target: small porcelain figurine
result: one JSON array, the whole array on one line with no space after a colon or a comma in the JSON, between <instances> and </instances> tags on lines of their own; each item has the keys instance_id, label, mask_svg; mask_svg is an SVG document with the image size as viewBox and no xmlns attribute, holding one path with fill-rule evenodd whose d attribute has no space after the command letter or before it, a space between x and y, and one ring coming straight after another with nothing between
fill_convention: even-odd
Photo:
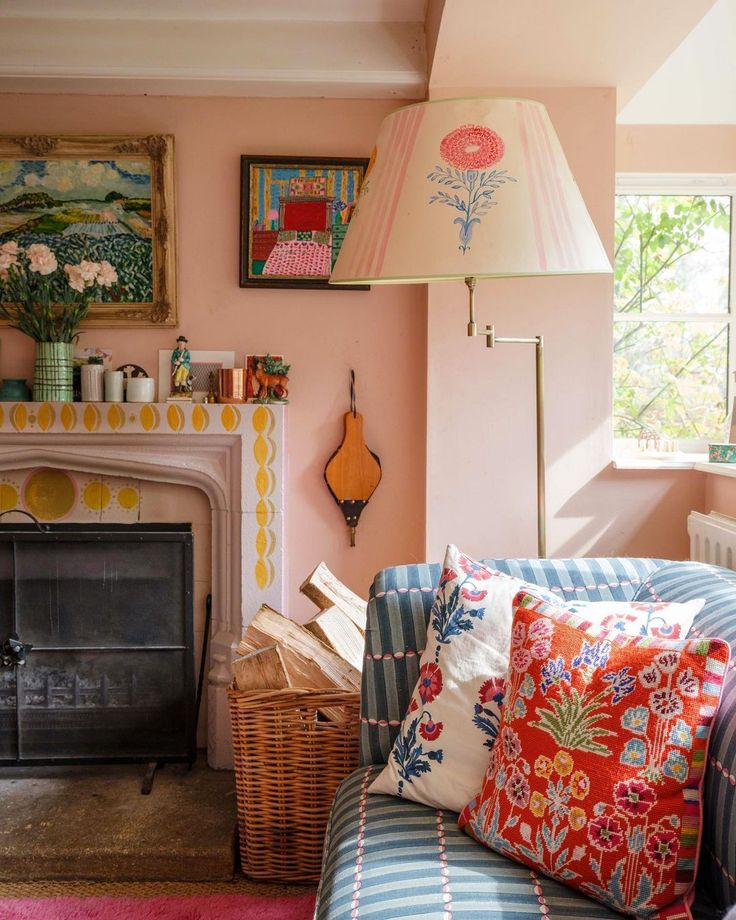
<instances>
[{"instance_id":1,"label":"small porcelain figurine","mask_svg":"<svg viewBox=\"0 0 736 920\"><path fill-rule=\"evenodd\" d=\"M171 396L175 398L191 398L192 391L191 378L191 356L187 347L188 339L182 335L177 338L176 348L172 351L171 360Z\"/></svg>"},{"instance_id":2,"label":"small porcelain figurine","mask_svg":"<svg viewBox=\"0 0 736 920\"><path fill-rule=\"evenodd\" d=\"M277 402L288 403L289 370L291 366L285 364L282 359L276 359L269 354L263 357L256 358L254 374L253 375L258 387L255 397L256 402Z\"/></svg>"}]
</instances>

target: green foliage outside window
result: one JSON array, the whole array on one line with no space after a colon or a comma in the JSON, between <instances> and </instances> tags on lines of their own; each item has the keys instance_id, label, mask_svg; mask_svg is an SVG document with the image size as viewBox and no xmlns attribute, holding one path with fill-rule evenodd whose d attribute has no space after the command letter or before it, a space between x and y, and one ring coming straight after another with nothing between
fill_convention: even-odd
<instances>
[{"instance_id":1,"label":"green foliage outside window","mask_svg":"<svg viewBox=\"0 0 736 920\"><path fill-rule=\"evenodd\" d=\"M721 437L727 409L730 226L731 204L730 196L618 195L616 205L614 361L614 436L632 438L650 435L667 438L709 439Z\"/></svg>"}]
</instances>

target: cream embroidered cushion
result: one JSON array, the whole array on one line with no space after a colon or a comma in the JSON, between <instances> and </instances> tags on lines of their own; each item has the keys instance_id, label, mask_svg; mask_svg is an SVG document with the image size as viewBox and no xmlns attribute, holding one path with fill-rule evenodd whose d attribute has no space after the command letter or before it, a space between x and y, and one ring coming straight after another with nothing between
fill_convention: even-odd
<instances>
[{"instance_id":1,"label":"cream embroidered cushion","mask_svg":"<svg viewBox=\"0 0 736 920\"><path fill-rule=\"evenodd\" d=\"M386 767L370 787L370 792L396 795L435 807L460 811L481 787L490 752L497 734L511 642L512 600L525 585L521 580L490 569L449 545L435 601L430 615L426 647L420 661L420 675ZM684 636L703 601L665 605L600 602L561 604L551 591L534 586L532 593L566 610L569 606L581 620L603 623L631 634L647 634L648 626Z\"/></svg>"}]
</instances>

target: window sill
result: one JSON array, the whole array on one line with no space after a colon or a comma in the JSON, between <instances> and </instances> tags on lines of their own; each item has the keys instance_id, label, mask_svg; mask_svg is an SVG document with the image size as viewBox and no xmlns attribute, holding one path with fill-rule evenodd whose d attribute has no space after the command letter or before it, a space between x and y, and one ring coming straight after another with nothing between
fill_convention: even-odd
<instances>
[{"instance_id":1,"label":"window sill","mask_svg":"<svg viewBox=\"0 0 736 920\"><path fill-rule=\"evenodd\" d=\"M636 456L614 458L612 466L616 469L625 470L653 471L660 470L692 470L711 475L723 476L729 478L736 478L736 463L716 463L708 462L706 454L690 454L678 453L667 457L661 456L656 457Z\"/></svg>"},{"instance_id":2,"label":"window sill","mask_svg":"<svg viewBox=\"0 0 736 920\"><path fill-rule=\"evenodd\" d=\"M708 474L736 478L736 464L732 463L720 463L700 462L695 464L694 469L699 472L703 472Z\"/></svg>"},{"instance_id":3,"label":"window sill","mask_svg":"<svg viewBox=\"0 0 736 920\"><path fill-rule=\"evenodd\" d=\"M705 453L689 454L678 452L674 453L649 456L645 454L616 457L613 461L613 468L623 470L691 470L705 467L703 471L714 472L710 468L714 466L729 466L725 464L709 464ZM736 475L736 464L734 470L730 475Z\"/></svg>"}]
</instances>

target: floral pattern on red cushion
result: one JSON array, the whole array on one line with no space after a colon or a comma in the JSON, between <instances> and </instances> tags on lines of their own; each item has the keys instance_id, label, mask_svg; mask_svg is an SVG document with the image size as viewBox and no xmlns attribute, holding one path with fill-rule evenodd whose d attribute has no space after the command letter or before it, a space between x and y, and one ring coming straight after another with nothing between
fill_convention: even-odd
<instances>
[{"instance_id":1,"label":"floral pattern on red cushion","mask_svg":"<svg viewBox=\"0 0 736 920\"><path fill-rule=\"evenodd\" d=\"M674 640L628 636L619 630L585 624L577 617L524 592L516 597L510 660L498 742L494 745L481 792L464 808L459 824L475 838L497 851L580 890L623 913L664 918L675 903L682 909L693 882L700 834L701 788L709 730L718 705L729 656L728 644L719 639Z\"/></svg>"}]
</instances>

